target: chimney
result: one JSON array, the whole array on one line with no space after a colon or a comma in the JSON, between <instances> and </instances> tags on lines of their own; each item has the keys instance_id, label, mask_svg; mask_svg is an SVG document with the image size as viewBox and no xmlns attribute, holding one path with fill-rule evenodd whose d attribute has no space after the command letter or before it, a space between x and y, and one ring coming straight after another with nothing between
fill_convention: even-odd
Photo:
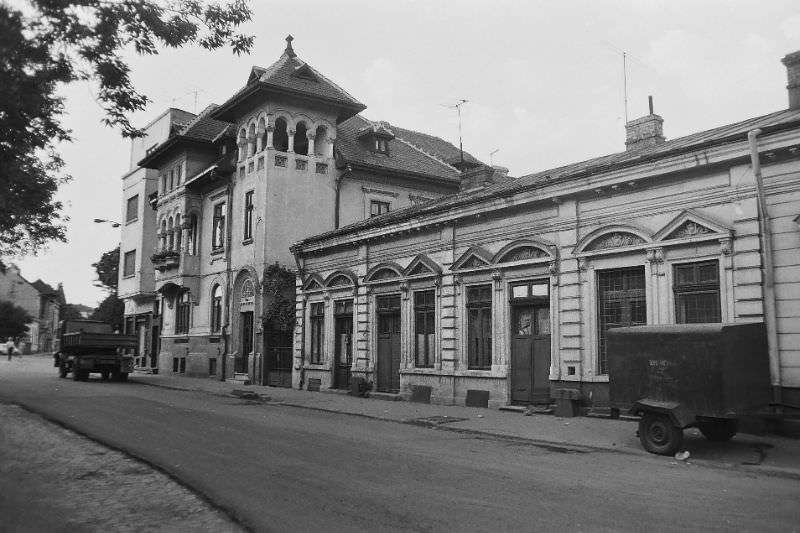
<instances>
[{"instance_id":1,"label":"chimney","mask_svg":"<svg viewBox=\"0 0 800 533\"><path fill-rule=\"evenodd\" d=\"M463 172L461 176L460 189L461 192L475 189L483 188L493 184L513 179L508 176L508 168L497 166L491 167L485 165Z\"/></svg>"},{"instance_id":2,"label":"chimney","mask_svg":"<svg viewBox=\"0 0 800 533\"><path fill-rule=\"evenodd\" d=\"M626 123L626 151L641 149L663 143L666 139L663 135L663 118L653 113L653 104L652 95L649 98L649 113L647 116L630 121Z\"/></svg>"},{"instance_id":3,"label":"chimney","mask_svg":"<svg viewBox=\"0 0 800 533\"><path fill-rule=\"evenodd\" d=\"M787 55L782 59L782 63L787 67L787 76L788 82L787 86L789 99L789 109L800 109L800 50Z\"/></svg>"}]
</instances>

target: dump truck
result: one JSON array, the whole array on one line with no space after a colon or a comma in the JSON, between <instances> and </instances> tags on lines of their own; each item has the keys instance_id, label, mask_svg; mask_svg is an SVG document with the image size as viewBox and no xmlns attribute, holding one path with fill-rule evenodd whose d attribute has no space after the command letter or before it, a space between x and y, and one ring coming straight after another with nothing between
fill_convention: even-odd
<instances>
[{"instance_id":1,"label":"dump truck","mask_svg":"<svg viewBox=\"0 0 800 533\"><path fill-rule=\"evenodd\" d=\"M59 324L56 350L54 354L54 364L58 369L60 378L65 378L70 372L74 381L86 381L91 373L99 373L104 380L126 381L134 365L134 357L125 353L126 350L135 349L138 345L138 338L134 335L121 335L114 332L111 325L100 321L86 320L63 320Z\"/></svg>"}]
</instances>

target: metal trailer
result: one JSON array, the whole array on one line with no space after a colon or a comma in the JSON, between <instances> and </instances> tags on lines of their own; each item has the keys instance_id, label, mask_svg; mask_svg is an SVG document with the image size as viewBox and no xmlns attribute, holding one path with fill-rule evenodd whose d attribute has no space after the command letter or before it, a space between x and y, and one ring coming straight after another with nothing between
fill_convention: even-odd
<instances>
[{"instance_id":1,"label":"metal trailer","mask_svg":"<svg viewBox=\"0 0 800 533\"><path fill-rule=\"evenodd\" d=\"M134 335L121 335L112 332L111 326L103 322L86 320L67 320L61 322L59 329L58 350L54 355L54 366L58 367L60 377L65 378L71 371L74 381L85 381L92 372L100 373L103 379L112 378L116 381L125 381L133 368L133 356L125 354L125 350L134 349L138 346L138 337Z\"/></svg>"},{"instance_id":2,"label":"metal trailer","mask_svg":"<svg viewBox=\"0 0 800 533\"><path fill-rule=\"evenodd\" d=\"M770 375L765 327L763 323L742 323L738 324L697 324L624 327L609 330L607 349L609 368L609 395L612 409L628 410L630 414L641 416L638 433L642 446L652 454L672 455L681 448L684 428L697 427L707 439L726 442L736 434L740 416L767 408L771 399Z\"/></svg>"}]
</instances>

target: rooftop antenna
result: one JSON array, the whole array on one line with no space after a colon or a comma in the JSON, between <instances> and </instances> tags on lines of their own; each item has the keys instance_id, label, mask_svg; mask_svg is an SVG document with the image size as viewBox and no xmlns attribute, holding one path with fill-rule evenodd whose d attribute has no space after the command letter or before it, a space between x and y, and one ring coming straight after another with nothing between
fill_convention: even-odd
<instances>
[{"instance_id":1,"label":"rooftop antenna","mask_svg":"<svg viewBox=\"0 0 800 533\"><path fill-rule=\"evenodd\" d=\"M498 148L488 154L490 155L490 166L494 166L493 163L493 158L494 154L495 154L501 150Z\"/></svg>"},{"instance_id":2,"label":"rooftop antenna","mask_svg":"<svg viewBox=\"0 0 800 533\"><path fill-rule=\"evenodd\" d=\"M628 108L627 85L627 63L626 52L624 51L622 52L623 60L623 68L624 90L624 103L625 123L628 124Z\"/></svg>"},{"instance_id":3,"label":"rooftop antenna","mask_svg":"<svg viewBox=\"0 0 800 533\"><path fill-rule=\"evenodd\" d=\"M451 109L455 108L457 110L459 126L459 142L460 156L461 166L463 170L464 158L463 150L462 133L461 108L462 105L469 101L465 99L459 99L456 104L443 106Z\"/></svg>"}]
</instances>

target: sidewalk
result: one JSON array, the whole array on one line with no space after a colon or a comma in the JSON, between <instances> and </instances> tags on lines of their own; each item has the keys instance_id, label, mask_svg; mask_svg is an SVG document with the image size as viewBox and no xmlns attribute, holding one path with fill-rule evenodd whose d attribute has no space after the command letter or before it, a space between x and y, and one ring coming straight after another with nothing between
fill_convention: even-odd
<instances>
[{"instance_id":1,"label":"sidewalk","mask_svg":"<svg viewBox=\"0 0 800 533\"><path fill-rule=\"evenodd\" d=\"M215 380L168 375L137 373L131 376L132 382L179 390L198 391L225 396L242 393L269 399L270 403L301 408L360 416L392 422L418 425L445 430L519 440L567 452L589 450L624 453L649 457L677 463L674 458L650 455L641 448L636 432L638 424L635 420L592 417L562 418L545 414L535 414L527 416L522 413L480 408L449 406L353 397L341 392L311 392L291 389L229 383ZM711 443L694 428L685 431L684 449L690 452L689 462L705 466L737 469L764 474L800 479L800 440L769 435L763 436L739 434L729 443Z\"/></svg>"}]
</instances>

